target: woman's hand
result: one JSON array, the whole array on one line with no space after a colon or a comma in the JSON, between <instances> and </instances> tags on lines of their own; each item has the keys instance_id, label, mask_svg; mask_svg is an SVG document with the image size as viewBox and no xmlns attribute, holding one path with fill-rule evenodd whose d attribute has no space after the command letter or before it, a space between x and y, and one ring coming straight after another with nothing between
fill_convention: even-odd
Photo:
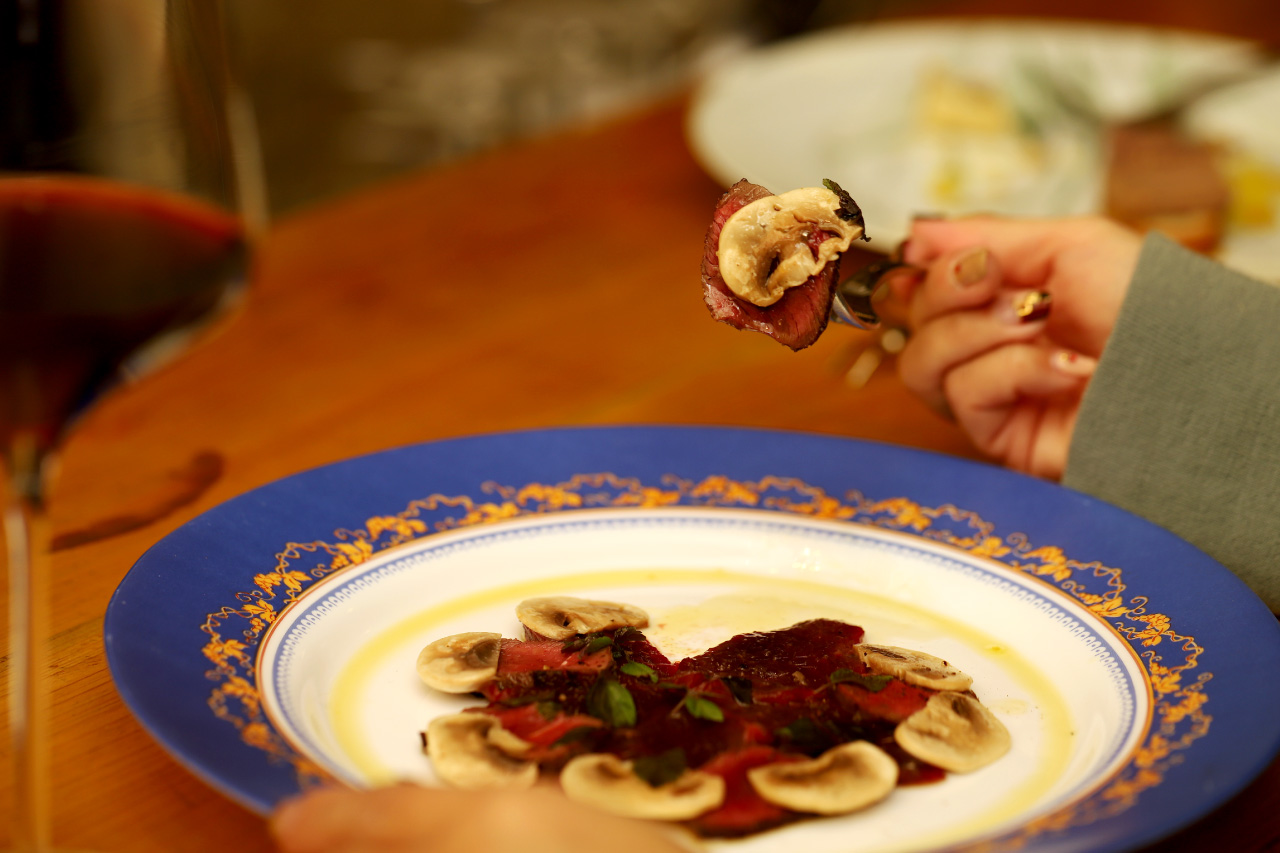
<instances>
[{"instance_id":1,"label":"woman's hand","mask_svg":"<svg viewBox=\"0 0 1280 853\"><path fill-rule=\"evenodd\" d=\"M430 789L408 784L373 790L321 789L285 803L274 815L271 827L282 853L479 853L483 851L519 850L523 853L580 853L587 850L608 850L612 853L678 853L682 850L656 825L616 817L572 803L551 787L509 792L474 792Z\"/></svg>"},{"instance_id":2,"label":"woman's hand","mask_svg":"<svg viewBox=\"0 0 1280 853\"><path fill-rule=\"evenodd\" d=\"M894 280L895 295L907 302L912 335L898 362L903 382L933 407L954 417L981 451L1018 470L1054 479L1062 475L1082 393L1113 327L1137 261L1141 240L1137 234L1102 218L1021 221L982 217L953 220L917 220L902 259L927 270L922 280L903 276Z\"/></svg>"}]
</instances>

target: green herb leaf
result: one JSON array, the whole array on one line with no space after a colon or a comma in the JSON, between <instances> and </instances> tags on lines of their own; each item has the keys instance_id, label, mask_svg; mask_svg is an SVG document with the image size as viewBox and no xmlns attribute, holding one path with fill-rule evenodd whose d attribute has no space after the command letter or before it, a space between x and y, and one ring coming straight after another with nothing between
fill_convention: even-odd
<instances>
[{"instance_id":1,"label":"green herb leaf","mask_svg":"<svg viewBox=\"0 0 1280 853\"><path fill-rule=\"evenodd\" d=\"M726 686L736 701L740 704L745 705L749 705L753 703L753 684L749 678L732 676L722 676L720 679Z\"/></svg>"},{"instance_id":2,"label":"green herb leaf","mask_svg":"<svg viewBox=\"0 0 1280 853\"><path fill-rule=\"evenodd\" d=\"M830 725L820 724L809 718L803 717L795 720L775 732L779 739L785 742L789 750L811 755L821 754L839 740L839 733L831 731Z\"/></svg>"},{"instance_id":3,"label":"green herb leaf","mask_svg":"<svg viewBox=\"0 0 1280 853\"><path fill-rule=\"evenodd\" d=\"M890 675L862 675L851 670L842 668L834 671L829 678L829 684L849 683L858 685L871 692L878 692L883 689L894 679Z\"/></svg>"},{"instance_id":4,"label":"green herb leaf","mask_svg":"<svg viewBox=\"0 0 1280 853\"><path fill-rule=\"evenodd\" d=\"M561 647L561 651L566 654L582 649L588 643L588 638L579 634L565 640Z\"/></svg>"},{"instance_id":5,"label":"green herb leaf","mask_svg":"<svg viewBox=\"0 0 1280 853\"><path fill-rule=\"evenodd\" d=\"M801 717L776 730L777 736L790 740L808 740L818 733L819 729L811 718Z\"/></svg>"},{"instance_id":6,"label":"green herb leaf","mask_svg":"<svg viewBox=\"0 0 1280 853\"><path fill-rule=\"evenodd\" d=\"M843 220L854 223L864 230L861 238L865 241L869 241L870 237L865 233L865 222L861 209L849 194L834 181L829 179L823 179L823 186L835 194L840 202L840 206L836 214Z\"/></svg>"},{"instance_id":7,"label":"green herb leaf","mask_svg":"<svg viewBox=\"0 0 1280 853\"><path fill-rule=\"evenodd\" d=\"M636 723L637 713L634 701L626 687L611 678L600 678L593 685L586 699L586 709L588 713L614 727L633 727Z\"/></svg>"},{"instance_id":8,"label":"green herb leaf","mask_svg":"<svg viewBox=\"0 0 1280 853\"><path fill-rule=\"evenodd\" d=\"M598 635L590 639L585 648L585 654L590 655L604 648L613 644L613 638L605 635Z\"/></svg>"},{"instance_id":9,"label":"green herb leaf","mask_svg":"<svg viewBox=\"0 0 1280 853\"><path fill-rule=\"evenodd\" d=\"M658 675L653 669L646 665L638 662L628 661L620 666L620 671L625 674L641 678L647 678L652 682L656 683L658 680Z\"/></svg>"},{"instance_id":10,"label":"green herb leaf","mask_svg":"<svg viewBox=\"0 0 1280 853\"><path fill-rule=\"evenodd\" d=\"M658 787L678 779L684 772L687 766L684 749L676 747L659 754L650 756L644 756L633 759L633 769L635 773L652 787Z\"/></svg>"},{"instance_id":11,"label":"green herb leaf","mask_svg":"<svg viewBox=\"0 0 1280 853\"><path fill-rule=\"evenodd\" d=\"M554 701L545 700L537 702L536 711L546 720L551 720L558 716L562 710L561 704Z\"/></svg>"},{"instance_id":12,"label":"green herb leaf","mask_svg":"<svg viewBox=\"0 0 1280 853\"><path fill-rule=\"evenodd\" d=\"M690 715L696 718L714 722L723 722L724 718L722 709L715 703L706 697L696 693L690 692L686 697L684 701L685 708Z\"/></svg>"}]
</instances>

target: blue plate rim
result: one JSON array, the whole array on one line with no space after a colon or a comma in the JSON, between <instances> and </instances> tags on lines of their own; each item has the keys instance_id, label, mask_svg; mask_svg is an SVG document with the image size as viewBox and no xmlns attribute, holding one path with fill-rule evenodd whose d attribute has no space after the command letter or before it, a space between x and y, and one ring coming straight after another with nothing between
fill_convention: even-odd
<instances>
[{"instance_id":1,"label":"blue plate rim","mask_svg":"<svg viewBox=\"0 0 1280 853\"><path fill-rule=\"evenodd\" d=\"M409 459L430 462L431 477L447 470L459 451L501 449L503 464L540 470L568 470L575 459L607 459L618 452L638 458L653 471L655 450L676 450L751 473L761 470L759 465L744 465L732 452L746 446L762 453L766 465L789 464L810 473L832 465L815 465L815 459L842 463L824 481L857 476L877 483L901 481L905 474L911 488L922 488L921 473L932 472L979 484L981 490L1009 491L1004 500L988 495L984 502L1007 507L1010 498L1024 502L1028 494L1078 515L1104 517L1145 542L1155 542L1206 574L1195 583L1210 589L1179 593L1204 604L1206 593L1218 609L1235 608L1233 628L1238 633L1243 612L1246 634L1254 634L1279 661L1280 629L1270 611L1237 578L1202 552L1151 523L1087 495L976 461L883 443L808 432L735 427L644 425L571 427L487 433L399 447L320 466L265 484L212 508L166 536L140 557L113 594L103 623L108 661L116 685L132 712L171 755L207 784L252 810L265 813L276 799L246 789L233 768L213 765L165 727L191 721L190 709L177 713L156 700L149 676L135 665L138 632L147 630L148 620L140 618L130 596L159 594L154 584L186 565L183 548L191 539L208 540L210 530L244 523L245 509L276 505L283 499L292 511L302 506L298 491L350 481L353 475L372 468L384 473ZM1189 809L1181 800L1175 812L1122 827L1109 817L1053 837L1056 849L1127 850L1159 839L1203 816L1242 789L1267 766L1280 746L1279 722L1261 733L1264 749L1254 748L1235 760L1228 777L1216 779ZM557 452L528 464L529 450ZM517 465L511 453L513 448L527 460Z\"/></svg>"}]
</instances>

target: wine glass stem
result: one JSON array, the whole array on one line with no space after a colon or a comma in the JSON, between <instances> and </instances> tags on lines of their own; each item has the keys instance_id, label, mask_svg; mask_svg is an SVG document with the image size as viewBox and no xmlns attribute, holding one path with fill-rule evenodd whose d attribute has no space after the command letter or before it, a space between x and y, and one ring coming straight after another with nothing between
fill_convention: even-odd
<instances>
[{"instance_id":1,"label":"wine glass stem","mask_svg":"<svg viewBox=\"0 0 1280 853\"><path fill-rule=\"evenodd\" d=\"M45 729L47 721L46 692L47 593L49 528L45 508L42 472L47 458L35 440L19 435L12 443L8 461L9 481L3 519L8 561L10 666L9 671L9 713L13 779L13 809L10 827L13 849L22 853L37 853L49 847L49 795Z\"/></svg>"}]
</instances>

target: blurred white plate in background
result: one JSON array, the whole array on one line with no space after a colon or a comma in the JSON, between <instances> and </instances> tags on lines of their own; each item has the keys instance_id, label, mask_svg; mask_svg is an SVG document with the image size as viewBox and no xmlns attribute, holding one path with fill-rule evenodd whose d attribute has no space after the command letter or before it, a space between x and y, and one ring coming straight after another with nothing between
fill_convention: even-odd
<instances>
[{"instance_id":1,"label":"blurred white plate in background","mask_svg":"<svg viewBox=\"0 0 1280 853\"><path fill-rule=\"evenodd\" d=\"M1280 282L1280 123L1280 70L1271 70L1254 78L1208 94L1188 106L1182 117L1182 127L1190 136L1221 145L1231 153L1229 161L1233 173L1232 188L1235 194L1236 222L1227 232L1218 253L1220 259L1237 269L1272 282Z\"/></svg>"},{"instance_id":2,"label":"blurred white plate in background","mask_svg":"<svg viewBox=\"0 0 1280 853\"><path fill-rule=\"evenodd\" d=\"M1128 26L1003 20L880 23L824 32L752 52L706 76L687 116L691 149L711 175L727 185L743 177L779 192L832 178L849 190L865 212L873 248L888 252L906 236L912 214L986 212L1033 216L1086 213L1098 210L1105 164L1099 129L1102 123L1138 120L1177 105L1204 89L1256 71L1265 58L1251 43L1220 37Z\"/></svg>"}]
</instances>

